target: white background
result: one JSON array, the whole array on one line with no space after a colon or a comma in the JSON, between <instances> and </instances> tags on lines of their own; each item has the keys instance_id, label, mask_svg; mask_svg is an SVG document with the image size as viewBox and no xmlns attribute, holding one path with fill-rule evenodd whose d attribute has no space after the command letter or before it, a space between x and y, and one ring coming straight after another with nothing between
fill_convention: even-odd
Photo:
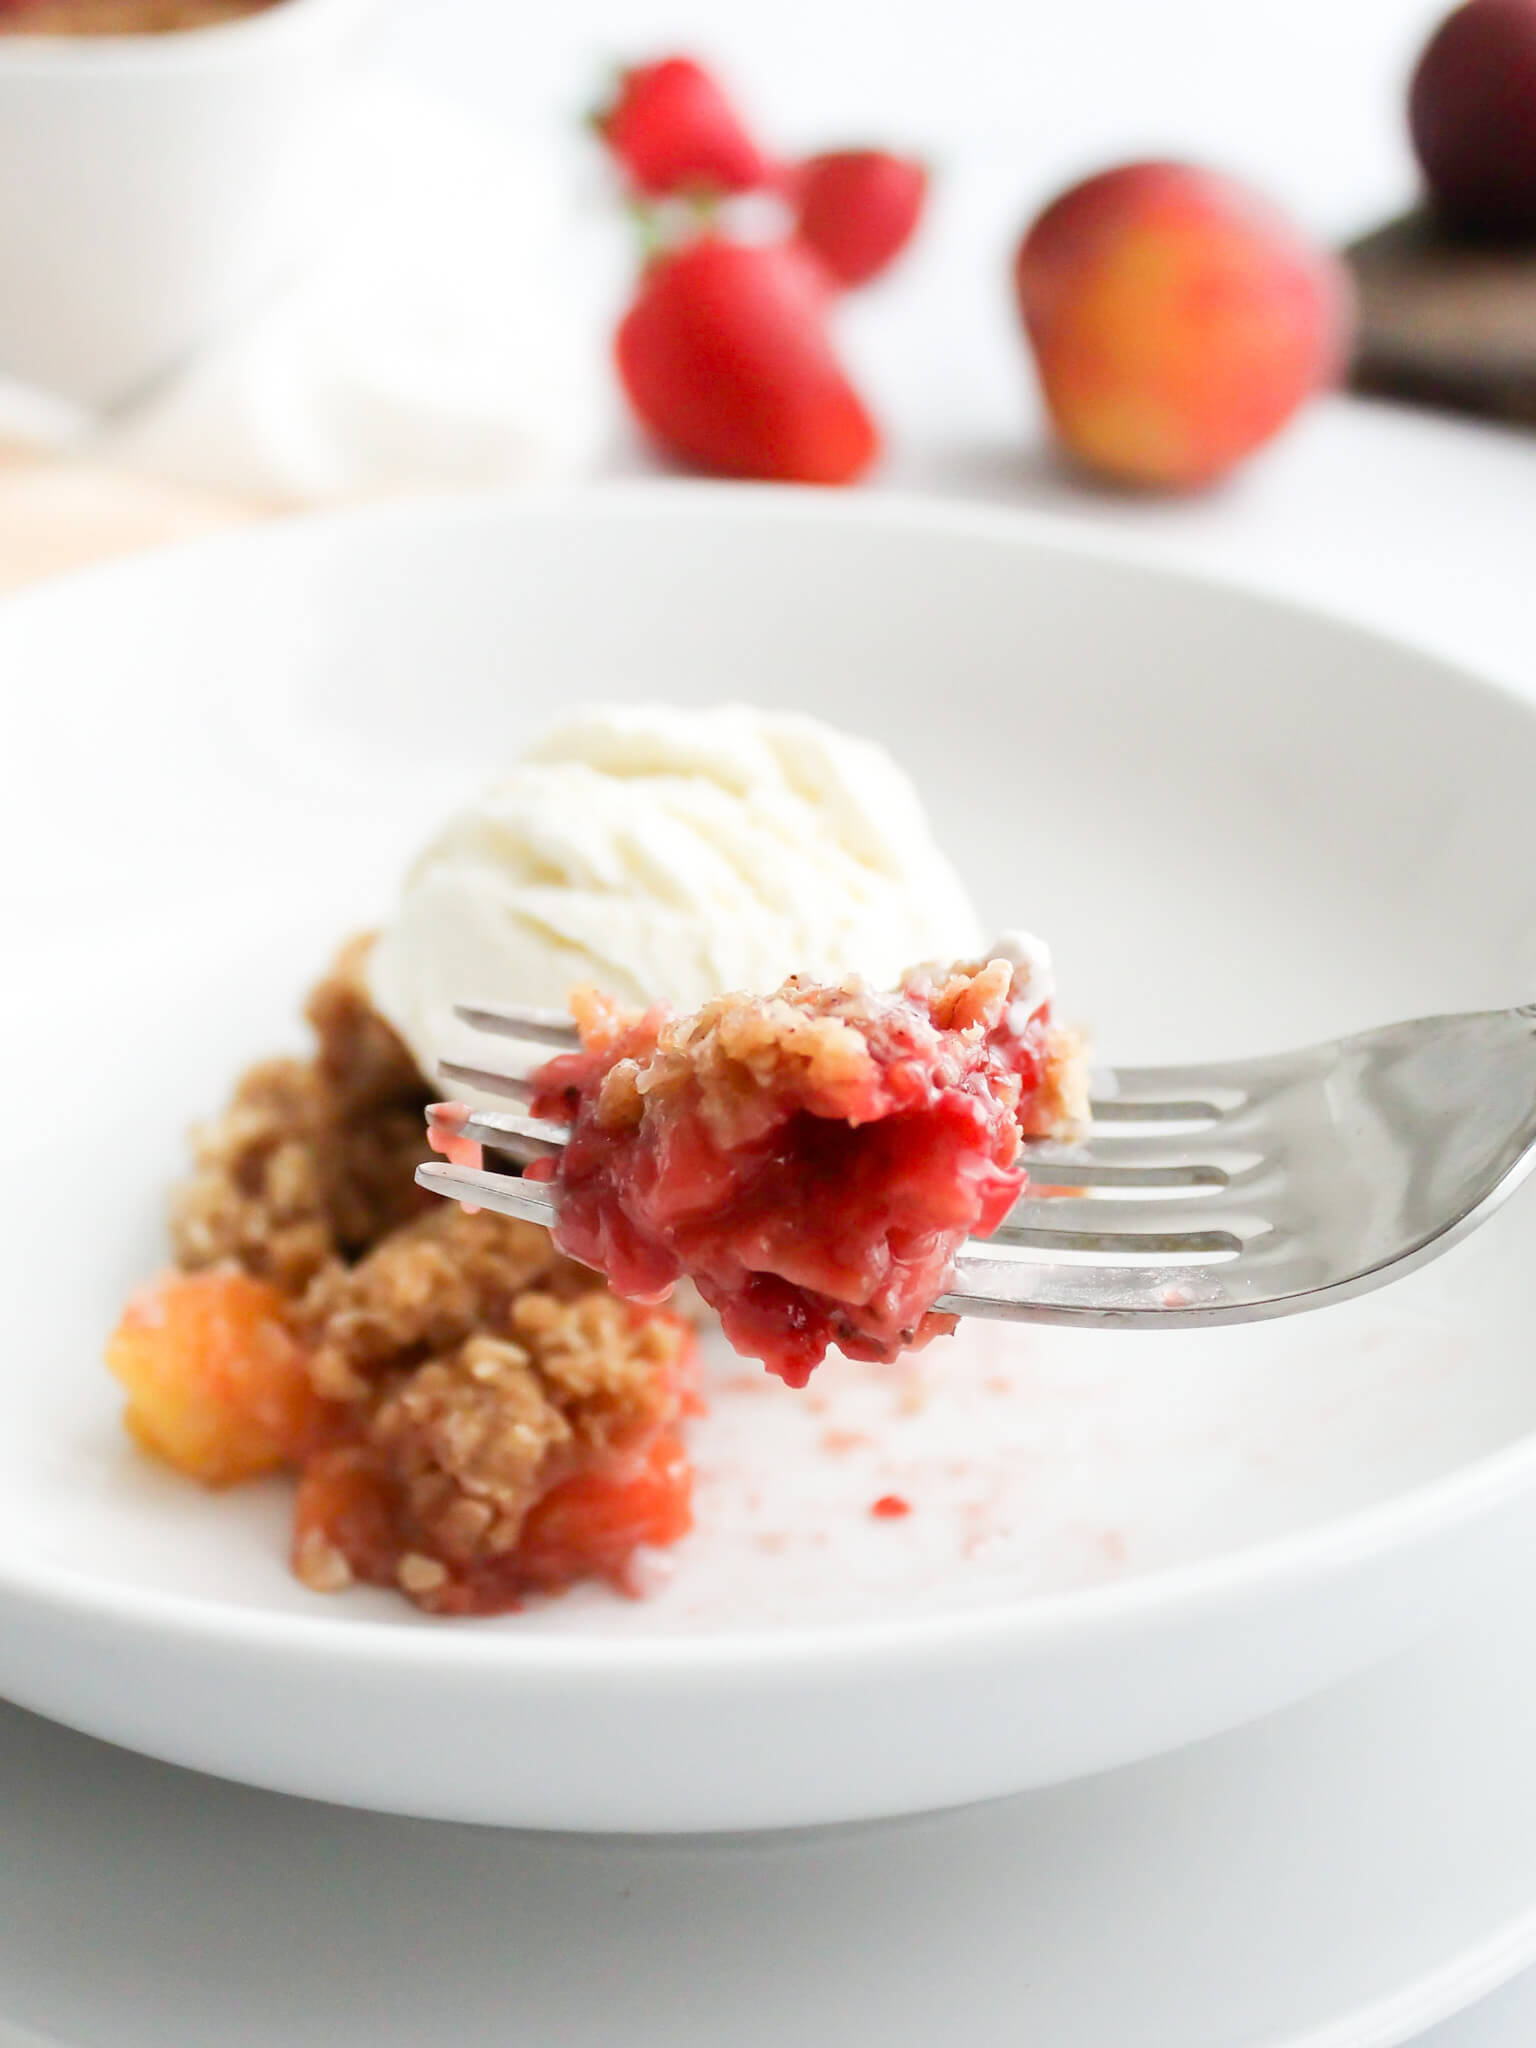
<instances>
[{"instance_id":1,"label":"white background","mask_svg":"<svg viewBox=\"0 0 1536 2048\"><path fill-rule=\"evenodd\" d=\"M1400 113L1402 85L1437 6L1434 0L1078 0L631 0L575 0L535 7L522 0L387 0L386 53L499 119L548 130L591 103L606 66L670 45L709 54L725 67L765 134L787 149L873 139L912 142L942 165L997 159L1014 174L1021 211L1051 184L1104 161L1154 151L1199 156L1259 180L1322 232L1341 231L1396 203L1412 182Z\"/></svg>"}]
</instances>

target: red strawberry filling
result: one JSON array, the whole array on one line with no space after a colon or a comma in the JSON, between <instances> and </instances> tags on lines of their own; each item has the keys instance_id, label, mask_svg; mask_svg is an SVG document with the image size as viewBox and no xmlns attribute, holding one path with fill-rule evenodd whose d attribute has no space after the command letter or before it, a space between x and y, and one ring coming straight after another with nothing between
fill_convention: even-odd
<instances>
[{"instance_id":1,"label":"red strawberry filling","mask_svg":"<svg viewBox=\"0 0 1536 2048\"><path fill-rule=\"evenodd\" d=\"M686 1275L718 1313L731 1344L799 1387L833 1344L851 1357L884 1362L954 1326L932 1306L946 1288L960 1244L997 1228L1026 1184L1019 1140L1067 1125L1075 1114L1072 1041L1052 1030L1046 1005L1022 1015L1008 961L912 977L896 994L874 994L855 981L836 988L788 983L774 998L721 997L690 1018L622 1014L590 993L576 999L583 1048L541 1069L535 1113L571 1122L571 1138L561 1157L529 1170L559 1183L561 1249L603 1272L619 1293L653 1301Z\"/></svg>"}]
</instances>

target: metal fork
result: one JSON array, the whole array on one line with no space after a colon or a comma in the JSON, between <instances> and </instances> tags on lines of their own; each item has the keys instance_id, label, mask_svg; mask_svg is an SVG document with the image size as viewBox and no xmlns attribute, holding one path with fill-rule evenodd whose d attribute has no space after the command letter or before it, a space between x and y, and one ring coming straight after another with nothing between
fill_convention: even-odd
<instances>
[{"instance_id":1,"label":"metal fork","mask_svg":"<svg viewBox=\"0 0 1536 2048\"><path fill-rule=\"evenodd\" d=\"M1287 1315L1369 1291L1435 1257L1493 1213L1536 1161L1536 1005L1396 1024L1289 1054L1206 1066L1125 1068L1100 1076L1091 1137L1083 1146L1026 1146L1031 1186L993 1237L962 1246L941 1311L1042 1323L1143 1329L1238 1323ZM481 1034L525 1048L523 1062L441 1066L443 1077L526 1104L533 1096L527 1077L543 1058L577 1044L574 1028L558 1012L465 1005L456 1014ZM552 1189L505 1173L432 1162L417 1169L419 1184L441 1194L552 1226L557 1215ZM513 1112L473 1111L462 1134L523 1162L559 1151L566 1128Z\"/></svg>"}]
</instances>

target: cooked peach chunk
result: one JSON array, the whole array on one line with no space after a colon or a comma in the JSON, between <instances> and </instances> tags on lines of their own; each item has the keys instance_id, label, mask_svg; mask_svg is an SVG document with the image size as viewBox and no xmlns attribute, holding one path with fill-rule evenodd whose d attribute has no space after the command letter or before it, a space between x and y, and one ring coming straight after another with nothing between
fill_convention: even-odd
<instances>
[{"instance_id":1,"label":"cooked peach chunk","mask_svg":"<svg viewBox=\"0 0 1536 2048\"><path fill-rule=\"evenodd\" d=\"M107 1365L127 1391L125 1426L143 1448L186 1474L214 1487L231 1484L297 1461L321 1437L324 1408L310 1386L303 1350L285 1322L283 1298L273 1286L241 1273L206 1271L162 1276L132 1297L107 1348Z\"/></svg>"},{"instance_id":2,"label":"cooked peach chunk","mask_svg":"<svg viewBox=\"0 0 1536 2048\"><path fill-rule=\"evenodd\" d=\"M659 1435L632 1469L589 1469L556 1485L529 1513L519 1547L519 1562L528 1587L555 1590L584 1577L599 1576L622 1585L625 1566L638 1546L670 1546L692 1529L692 1475L686 1451L676 1435Z\"/></svg>"}]
</instances>

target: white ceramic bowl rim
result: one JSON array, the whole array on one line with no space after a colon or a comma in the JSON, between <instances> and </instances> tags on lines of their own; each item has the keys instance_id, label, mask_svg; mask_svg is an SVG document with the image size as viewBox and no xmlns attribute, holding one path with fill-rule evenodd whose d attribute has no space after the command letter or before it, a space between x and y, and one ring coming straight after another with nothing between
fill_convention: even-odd
<instances>
[{"instance_id":1,"label":"white ceramic bowl rim","mask_svg":"<svg viewBox=\"0 0 1536 2048\"><path fill-rule=\"evenodd\" d=\"M476 1668L512 1664L554 1674L612 1670L641 1660L654 1675L677 1679L746 1661L788 1676L801 1669L930 1660L937 1647L962 1654L1135 1627L1291 1588L1375 1557L1410 1550L1536 1487L1536 1432L1514 1443L1385 1501L1297 1533L1139 1578L960 1613L846 1623L828 1628L643 1639L530 1635L470 1622L417 1628L384 1621L263 1612L202 1597L107 1584L70 1569L0 1556L0 1581L22 1598L60 1605L79 1615L141 1622L172 1636L218 1640L254 1652L279 1640L287 1652L324 1659L340 1653L383 1667L452 1661ZM1331 610L1290 600L1237 575L1171 565L1133 539L1064 516L891 495L847 497L796 487L647 481L522 488L500 493L452 494L304 516L181 545L173 557L214 562L304 550L315 533L361 534L419 523L477 519L498 500L554 515L578 505L659 519L705 503L718 518L790 519L1004 540L1024 534L1037 549L1116 562L1194 589L1239 591L1277 613L1326 622L1378 653L1422 659L1423 650ZM79 571L0 601L0 619L89 598L155 569L140 558ZM1441 662L1461 686L1536 715L1528 699L1509 685ZM295 7L327 5L330 0L286 0ZM1124 1338L1156 1347L1156 1336Z\"/></svg>"},{"instance_id":2,"label":"white ceramic bowl rim","mask_svg":"<svg viewBox=\"0 0 1536 2048\"><path fill-rule=\"evenodd\" d=\"M14 34L0 37L0 76L9 79L108 78L118 73L135 76L228 68L275 48L347 32L377 10L377 0L276 0L276 4L230 21L170 32L79 36Z\"/></svg>"}]
</instances>

